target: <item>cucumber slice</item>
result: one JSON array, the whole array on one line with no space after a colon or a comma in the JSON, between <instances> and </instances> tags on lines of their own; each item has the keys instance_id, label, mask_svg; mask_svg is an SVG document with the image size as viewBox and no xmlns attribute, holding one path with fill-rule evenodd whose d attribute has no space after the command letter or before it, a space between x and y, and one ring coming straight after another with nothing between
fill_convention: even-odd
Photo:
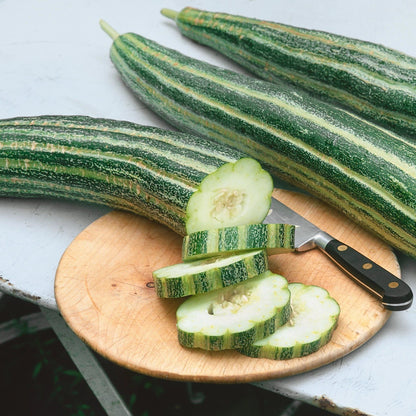
<instances>
[{"instance_id":1,"label":"cucumber slice","mask_svg":"<svg viewBox=\"0 0 416 416\"><path fill-rule=\"evenodd\" d=\"M320 287L312 285L306 285L299 283L292 283L288 285L291 293L291 306L292 312L288 322L283 326L277 329L275 333L250 345L245 346L238 351L251 357L275 359L288 359L305 356L314 352L324 345L329 342L337 325L340 312L340 308L338 304L329 294L326 290Z\"/></svg>"},{"instance_id":2,"label":"cucumber slice","mask_svg":"<svg viewBox=\"0 0 416 416\"><path fill-rule=\"evenodd\" d=\"M225 164L212 173L208 175L202 180L198 189L189 199L186 211L186 230L187 234L208 229L254 223L261 223L269 211L273 186L273 181L269 173L264 170L258 162L250 158L242 158L236 162Z\"/></svg>"},{"instance_id":3,"label":"cucumber slice","mask_svg":"<svg viewBox=\"0 0 416 416\"><path fill-rule=\"evenodd\" d=\"M203 294L190 297L177 309L177 317L178 339L182 346L207 350L220 350L238 348L262 338L274 332L277 328L286 322L290 314L290 294L286 279L269 271L233 286Z\"/></svg>"},{"instance_id":4,"label":"cucumber slice","mask_svg":"<svg viewBox=\"0 0 416 416\"><path fill-rule=\"evenodd\" d=\"M258 249L267 249L268 255L294 251L294 242L295 226L288 224L249 224L244 225L220 228L194 232L184 237L182 248L182 256L184 261L193 260L212 256L233 254L240 251Z\"/></svg>"},{"instance_id":5,"label":"cucumber slice","mask_svg":"<svg viewBox=\"0 0 416 416\"><path fill-rule=\"evenodd\" d=\"M155 284L157 295L164 298L174 298L203 293L238 283L264 272L268 269L267 253L263 250L257 250L226 257L213 257L203 260L176 264L159 269L153 272L153 279Z\"/></svg>"}]
</instances>

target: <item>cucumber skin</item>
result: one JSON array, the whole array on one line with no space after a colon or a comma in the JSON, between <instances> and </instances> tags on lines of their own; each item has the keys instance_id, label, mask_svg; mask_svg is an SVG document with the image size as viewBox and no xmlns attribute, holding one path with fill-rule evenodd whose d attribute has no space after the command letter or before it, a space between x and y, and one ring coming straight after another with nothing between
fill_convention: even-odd
<instances>
[{"instance_id":1,"label":"cucumber skin","mask_svg":"<svg viewBox=\"0 0 416 416\"><path fill-rule=\"evenodd\" d=\"M193 274L172 278L167 278L159 276L157 271L153 272L153 277L157 295L162 298L177 298L204 293L239 283L256 276L264 272L268 269L268 260L266 252L263 249L258 252L254 253L252 257L250 256L220 268L214 268L201 273Z\"/></svg>"},{"instance_id":2,"label":"cucumber skin","mask_svg":"<svg viewBox=\"0 0 416 416\"><path fill-rule=\"evenodd\" d=\"M195 260L213 255L226 255L240 251L260 249L266 249L269 255L289 252L294 250L294 246L295 226L288 224L251 224L235 227L226 227L214 230L206 230L193 233L185 236L183 240L182 251L182 257L184 261Z\"/></svg>"},{"instance_id":3,"label":"cucumber skin","mask_svg":"<svg viewBox=\"0 0 416 416\"><path fill-rule=\"evenodd\" d=\"M311 354L317 351L331 340L333 333L336 328L336 324L319 339L311 342L310 343L300 344L290 347L276 347L268 348L267 346L245 345L239 349L239 352L247 356L254 358L265 358L275 360L286 360L303 357Z\"/></svg>"},{"instance_id":4,"label":"cucumber skin","mask_svg":"<svg viewBox=\"0 0 416 416\"><path fill-rule=\"evenodd\" d=\"M0 120L0 196L15 197L46 197L67 199L109 206L143 215L167 226L181 235L185 235L186 203L204 178L225 163L234 162L246 155L227 146L217 145L201 138L148 126L143 126L128 122L83 116L48 116L22 117Z\"/></svg>"},{"instance_id":5,"label":"cucumber skin","mask_svg":"<svg viewBox=\"0 0 416 416\"><path fill-rule=\"evenodd\" d=\"M124 81L140 99L161 116L181 130L194 133L234 147L259 161L271 174L307 191L343 212L359 225L371 231L387 243L412 257L416 257L416 144L347 112L316 99L298 89L283 84L277 85L232 72L188 57L135 34L129 33L117 37L111 46L110 57Z\"/></svg>"},{"instance_id":6,"label":"cucumber skin","mask_svg":"<svg viewBox=\"0 0 416 416\"><path fill-rule=\"evenodd\" d=\"M398 51L378 44L320 31L296 27L278 23L223 13L210 12L187 7L176 14L175 21L182 34L227 56L258 76L272 82L284 81L296 85L317 96L353 111L358 114L397 132L416 139L416 59Z\"/></svg>"}]
</instances>

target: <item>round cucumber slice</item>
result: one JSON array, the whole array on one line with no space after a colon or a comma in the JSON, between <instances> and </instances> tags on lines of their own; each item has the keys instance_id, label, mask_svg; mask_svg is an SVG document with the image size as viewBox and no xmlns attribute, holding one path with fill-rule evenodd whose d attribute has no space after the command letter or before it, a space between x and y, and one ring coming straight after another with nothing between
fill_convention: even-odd
<instances>
[{"instance_id":1,"label":"round cucumber slice","mask_svg":"<svg viewBox=\"0 0 416 416\"><path fill-rule=\"evenodd\" d=\"M275 360L288 359L305 356L314 352L330 341L333 333L337 325L340 312L339 304L329 294L326 290L320 287L312 285L306 285L299 283L292 283L288 285L291 293L291 306L292 312L287 323L278 329L271 335L252 344L243 347L240 352L251 357L275 359Z\"/></svg>"},{"instance_id":2,"label":"round cucumber slice","mask_svg":"<svg viewBox=\"0 0 416 416\"><path fill-rule=\"evenodd\" d=\"M207 350L220 350L238 348L262 338L272 333L287 321L290 313L290 294L286 279L269 271L233 286L203 294L190 297L177 310L177 319L178 339L182 346Z\"/></svg>"},{"instance_id":3,"label":"round cucumber slice","mask_svg":"<svg viewBox=\"0 0 416 416\"><path fill-rule=\"evenodd\" d=\"M235 284L258 275L266 271L268 267L267 253L263 250L257 250L226 257L211 257L207 259L184 263L181 263L159 269L153 272L153 279L155 284L157 295L164 298L174 298L203 293Z\"/></svg>"},{"instance_id":4,"label":"round cucumber slice","mask_svg":"<svg viewBox=\"0 0 416 416\"><path fill-rule=\"evenodd\" d=\"M242 158L236 162L225 164L204 178L200 184L199 188L189 199L186 211L186 230L188 234L198 231L229 226L256 223L261 223L269 211L273 186L273 181L269 173L264 170L258 162L250 158Z\"/></svg>"},{"instance_id":5,"label":"round cucumber slice","mask_svg":"<svg viewBox=\"0 0 416 416\"><path fill-rule=\"evenodd\" d=\"M248 224L244 225L199 231L190 234L184 237L182 248L182 256L184 261L194 260L210 256L227 255L242 251L257 249L266 249L269 255L288 252L294 250L294 244L295 226L288 224Z\"/></svg>"}]
</instances>

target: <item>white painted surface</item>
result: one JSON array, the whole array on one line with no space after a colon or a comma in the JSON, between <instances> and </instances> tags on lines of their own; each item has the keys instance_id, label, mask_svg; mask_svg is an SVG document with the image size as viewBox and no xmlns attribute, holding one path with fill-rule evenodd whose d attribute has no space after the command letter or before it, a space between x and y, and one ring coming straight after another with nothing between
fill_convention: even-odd
<instances>
[{"instance_id":1,"label":"white painted surface","mask_svg":"<svg viewBox=\"0 0 416 416\"><path fill-rule=\"evenodd\" d=\"M142 124L169 127L134 97L121 81L108 56L111 41L98 26L99 18L105 19L119 32L136 32L189 55L232 69L242 70L222 56L183 37L171 22L159 14L163 7L179 10L188 5L209 10L222 11L272 20L294 25L324 30L381 43L416 56L416 4L411 0L382 1L364 0L341 1L327 0L318 1L294 0L287 2L272 0L187 1L159 0L144 3L137 0L83 0L62 1L46 0L0 0L0 118L28 115L53 114L79 114L128 120ZM358 350L326 367L293 377L261 383L262 387L308 401L324 396L338 407L331 410L341 413L345 407L378 416L415 416L416 410L413 394L416 390L414 350L416 343L416 314L414 305L410 310L394 314L382 331ZM52 309L56 308L53 291L55 270L65 249L81 230L108 210L103 208L59 201L3 199L0 204L0 289ZM416 290L416 261L400 256L403 278Z\"/></svg>"}]
</instances>

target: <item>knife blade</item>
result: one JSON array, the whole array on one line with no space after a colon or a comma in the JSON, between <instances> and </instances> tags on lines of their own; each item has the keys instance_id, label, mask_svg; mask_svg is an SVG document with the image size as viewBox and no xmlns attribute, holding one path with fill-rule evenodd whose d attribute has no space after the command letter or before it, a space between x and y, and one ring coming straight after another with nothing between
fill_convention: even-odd
<instances>
[{"instance_id":1,"label":"knife blade","mask_svg":"<svg viewBox=\"0 0 416 416\"><path fill-rule=\"evenodd\" d=\"M266 223L286 223L296 225L295 234L295 250L300 252L309 250L318 247L327 255L350 277L370 293L378 298L386 309L396 311L408 309L411 305L413 300L413 294L411 288L402 280L354 249L350 246L338 240L306 219L284 204L273 197L268 215L263 222Z\"/></svg>"}]
</instances>

